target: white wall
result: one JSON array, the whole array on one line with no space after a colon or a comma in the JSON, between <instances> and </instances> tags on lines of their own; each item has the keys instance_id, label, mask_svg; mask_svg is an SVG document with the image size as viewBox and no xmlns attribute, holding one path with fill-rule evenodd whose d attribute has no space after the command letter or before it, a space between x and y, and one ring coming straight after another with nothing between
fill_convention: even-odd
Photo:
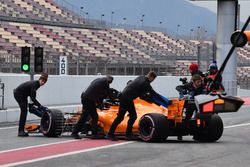
<instances>
[{"instance_id":1,"label":"white wall","mask_svg":"<svg viewBox=\"0 0 250 167\"><path fill-rule=\"evenodd\" d=\"M42 105L48 106L59 105L80 104L80 97L81 93L85 90L92 80L98 77L104 77L102 76L66 76L50 75L47 83L43 86L38 89L37 94L37 98ZM21 83L30 79L29 75L23 74L4 74L0 73L0 78L5 85L5 104L4 102L5 107L10 108L17 107L17 104L13 96L13 89L17 87ZM163 95L167 97L178 97L178 93L174 88L181 83L179 80L180 76L160 76L151 84L154 90ZM110 87L114 88L120 91L126 86L127 81L136 77L137 76L114 76L114 80ZM250 95L250 90L239 90L237 95L242 96L240 95L246 96ZM38 79L39 75L34 78ZM1 105L1 98L0 103Z\"/></svg>"},{"instance_id":2,"label":"white wall","mask_svg":"<svg viewBox=\"0 0 250 167\"><path fill-rule=\"evenodd\" d=\"M98 77L104 77L102 76L56 76L50 75L48 81L44 86L40 87L37 91L37 99L45 106L53 105L80 104L80 96L82 92L87 88L91 81ZM13 89L17 87L20 84L30 79L29 75L23 74L0 74L0 78L5 85L5 107L10 108L18 106L13 96ZM179 80L180 77L165 76L163 77L159 76L152 84L153 88L159 93L165 96L170 97L176 97L179 95L175 89L176 86L181 83ZM110 87L115 88L121 92L126 85L127 81L136 77L137 76L114 76L114 80ZM35 75L35 79L38 79L39 75Z\"/></svg>"}]
</instances>

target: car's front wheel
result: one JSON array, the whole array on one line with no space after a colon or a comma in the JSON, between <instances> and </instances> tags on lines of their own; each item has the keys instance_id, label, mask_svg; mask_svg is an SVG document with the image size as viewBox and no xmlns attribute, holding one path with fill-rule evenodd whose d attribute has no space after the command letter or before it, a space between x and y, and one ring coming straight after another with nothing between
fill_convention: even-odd
<instances>
[{"instance_id":1,"label":"car's front wheel","mask_svg":"<svg viewBox=\"0 0 250 167\"><path fill-rule=\"evenodd\" d=\"M59 110L47 110L43 115L41 120L40 129L44 136L51 137L56 137L60 136L63 130L64 118L63 113Z\"/></svg>"}]
</instances>

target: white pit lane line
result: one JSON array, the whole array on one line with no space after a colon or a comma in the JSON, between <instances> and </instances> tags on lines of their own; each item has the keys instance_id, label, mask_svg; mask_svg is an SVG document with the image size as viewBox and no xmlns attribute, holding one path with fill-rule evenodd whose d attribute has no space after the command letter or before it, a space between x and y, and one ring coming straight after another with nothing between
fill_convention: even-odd
<instances>
[{"instance_id":1,"label":"white pit lane line","mask_svg":"<svg viewBox=\"0 0 250 167\"><path fill-rule=\"evenodd\" d=\"M250 123L245 123L243 124L239 124L227 126L224 127L224 129L234 128L239 127L249 126L250 124Z\"/></svg>"},{"instance_id":2,"label":"white pit lane line","mask_svg":"<svg viewBox=\"0 0 250 167\"><path fill-rule=\"evenodd\" d=\"M4 127L0 128L0 130L4 130L17 128L19 126L12 126L10 127Z\"/></svg>"}]
</instances>

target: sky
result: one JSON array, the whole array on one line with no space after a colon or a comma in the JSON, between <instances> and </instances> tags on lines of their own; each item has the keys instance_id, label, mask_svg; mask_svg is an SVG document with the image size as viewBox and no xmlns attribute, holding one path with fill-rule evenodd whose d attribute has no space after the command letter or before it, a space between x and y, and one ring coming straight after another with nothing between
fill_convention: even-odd
<instances>
[{"instance_id":1,"label":"sky","mask_svg":"<svg viewBox=\"0 0 250 167\"><path fill-rule=\"evenodd\" d=\"M183 0L185 1L189 1L187 2L192 3L199 6L204 7L216 13L217 11L217 4L216 0L201 0L195 1L187 0ZM240 5L240 13L241 21L244 22L245 22L250 15L250 0L238 0ZM64 0L69 2L72 0ZM60 0L54 0L57 1L62 1ZM82 0L85 1L87 0Z\"/></svg>"},{"instance_id":2,"label":"sky","mask_svg":"<svg viewBox=\"0 0 250 167\"><path fill-rule=\"evenodd\" d=\"M102 19L106 21L110 21L111 20L106 13L108 12L103 9L105 8L101 8L101 4L107 2L107 0L59 0L55 0L53 1L60 2L68 2L63 4L74 4L74 6L77 10L77 12L84 13L81 11L88 10L91 6L91 11L88 11L88 15L86 15L87 18L94 19ZM217 0L199 0L195 1L187 0L177 0L180 1L185 1L186 3L190 3L198 6L206 8L211 11L215 13L217 12ZM244 23L250 15L250 0L238 0L240 5L240 20L243 24ZM136 16L132 16L126 17L126 21L120 19L128 14L125 13L121 11L123 10L119 10L119 14L115 11L115 16L111 19L116 23L125 24L129 24L134 25L140 23L133 23L137 20L133 17L137 17ZM159 19L163 22L162 23L160 27L167 27L173 31L175 31L172 26L172 28L170 28L167 24L169 24L165 21L167 18L160 16L155 19L155 20ZM142 3L147 3L151 5L154 0L148 1L150 0L136 0L141 2ZM98 10L94 5L94 9L92 9L95 2L99 3ZM78 4L84 6L84 10L79 10L79 6L77 6ZM145 19L144 25L148 25L149 23L149 18L147 17L148 21L147 23ZM154 15L156 13L160 13L163 11L161 10L157 11L156 9L157 12L153 11ZM123 7L122 5L117 5L117 3L116 4L116 5L119 9ZM117 2L124 1L126 2L126 0L113 0ZM137 14L139 12L138 11L142 10L139 6L137 10ZM107 10L114 11L111 6L110 8L105 10ZM101 13L105 13L105 17L101 17ZM156 23L152 24L150 22L150 26L155 26ZM174 1L178 1L176 0L169 0L169 2ZM131 9L135 10L132 6ZM159 22L157 22L157 25L159 25ZM109 0L110 3L111 0ZM198 14L197 17L199 17ZM249 27L250 29L250 24Z\"/></svg>"},{"instance_id":3,"label":"sky","mask_svg":"<svg viewBox=\"0 0 250 167\"><path fill-rule=\"evenodd\" d=\"M240 8L240 18L242 22L245 22L250 15L250 0L239 0ZM204 7L216 13L217 11L217 2L215 1L195 1L185 0L187 1L194 4L199 6Z\"/></svg>"}]
</instances>

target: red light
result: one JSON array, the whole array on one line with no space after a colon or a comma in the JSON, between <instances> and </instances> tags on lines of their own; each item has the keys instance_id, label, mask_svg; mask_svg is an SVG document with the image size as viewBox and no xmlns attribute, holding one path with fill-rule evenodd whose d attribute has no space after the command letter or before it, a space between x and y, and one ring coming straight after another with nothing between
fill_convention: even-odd
<instances>
[{"instance_id":1,"label":"red light","mask_svg":"<svg viewBox=\"0 0 250 167\"><path fill-rule=\"evenodd\" d=\"M203 105L203 112L213 112L213 108L214 104L213 102L213 101L206 104Z\"/></svg>"}]
</instances>

